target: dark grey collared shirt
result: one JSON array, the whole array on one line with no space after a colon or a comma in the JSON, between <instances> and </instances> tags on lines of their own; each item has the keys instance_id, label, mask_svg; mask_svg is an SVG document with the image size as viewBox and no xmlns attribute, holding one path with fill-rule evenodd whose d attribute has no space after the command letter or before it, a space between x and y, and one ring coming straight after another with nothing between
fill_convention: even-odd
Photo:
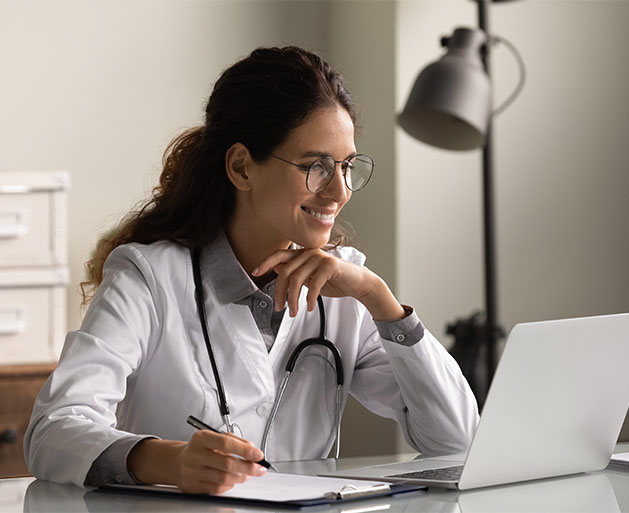
<instances>
[{"instance_id":1,"label":"dark grey collared shirt","mask_svg":"<svg viewBox=\"0 0 629 513\"><path fill-rule=\"evenodd\" d=\"M208 273L212 275L218 299L225 304L234 303L249 306L257 326L265 342L267 350L271 349L278 332L284 314L284 310L276 312L274 306L273 292L275 287L275 279L268 283L261 289L254 283L238 261L226 236L223 232L212 245L211 250L204 253L205 259L204 263Z\"/></svg>"},{"instance_id":2,"label":"dark grey collared shirt","mask_svg":"<svg viewBox=\"0 0 629 513\"><path fill-rule=\"evenodd\" d=\"M285 310L276 312L274 306L273 293L275 285L275 279L266 284L263 288L259 289L239 263L224 232L212 245L212 251L206 252L207 268L209 273L215 277L216 292L220 301L226 304L231 303L236 303L248 306L265 341L268 350L270 350L277 335ZM403 306L408 315L402 319L394 321L374 321L381 337L387 340L409 346L420 341L423 335L424 328L411 307Z\"/></svg>"},{"instance_id":3,"label":"dark grey collared shirt","mask_svg":"<svg viewBox=\"0 0 629 513\"><path fill-rule=\"evenodd\" d=\"M217 297L225 304L234 303L245 305L249 307L268 350L272 348L286 309L276 312L274 308L273 292L276 280L269 281L262 289L258 288L236 258L228 239L223 232L204 253L205 258L204 263L209 273L214 277ZM84 486L97 486L109 483L121 483L132 484L137 483L127 469L127 457L134 446L140 441L150 437L130 433L127 437L122 438L113 443L95 459L84 481ZM382 339L408 346L415 344L423 338L424 328L412 307L403 306L407 314L404 318L394 321L374 321L378 331Z\"/></svg>"}]
</instances>

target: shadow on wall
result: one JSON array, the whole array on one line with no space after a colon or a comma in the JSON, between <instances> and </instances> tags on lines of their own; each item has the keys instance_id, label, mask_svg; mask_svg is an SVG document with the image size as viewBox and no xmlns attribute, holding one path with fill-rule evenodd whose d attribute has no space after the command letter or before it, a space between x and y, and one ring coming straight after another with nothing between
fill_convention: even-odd
<instances>
[{"instance_id":1,"label":"shadow on wall","mask_svg":"<svg viewBox=\"0 0 629 513\"><path fill-rule=\"evenodd\" d=\"M629 442L629 411L625 419L624 424L618 439L619 442Z\"/></svg>"},{"instance_id":2,"label":"shadow on wall","mask_svg":"<svg viewBox=\"0 0 629 513\"><path fill-rule=\"evenodd\" d=\"M397 441L399 437L398 431L399 429L395 421L377 416L366 409L356 400L350 396L345 408L341 425L341 446L340 457L374 456L388 454L394 454L398 452Z\"/></svg>"}]
</instances>

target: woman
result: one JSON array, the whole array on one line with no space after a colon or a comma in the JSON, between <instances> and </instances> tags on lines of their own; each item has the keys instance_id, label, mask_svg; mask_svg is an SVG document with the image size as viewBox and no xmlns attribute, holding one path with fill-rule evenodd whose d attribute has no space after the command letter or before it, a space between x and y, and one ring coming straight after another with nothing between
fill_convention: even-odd
<instances>
[{"instance_id":1,"label":"woman","mask_svg":"<svg viewBox=\"0 0 629 513\"><path fill-rule=\"evenodd\" d=\"M217 82L207 105L205 125L181 135L167 150L159 186L146 206L126 218L112 237L101 240L89 265L94 296L79 331L69 333L59 365L38 396L24 443L30 472L41 478L87 486L113 481L174 484L189 492L220 493L266 470L256 463L264 456L271 461L324 458L334 444L337 418L334 363L329 351L320 345L309 347L300 357L271 428L268 422L287 360L300 341L318 335L320 327L316 296L323 296L327 336L340 350L345 380L340 397L341 410L350 392L374 413L397 420L408 443L428 455L466 450L478 418L475 400L456 363L422 325L412 308L400 305L383 280L364 266L364 255L343 245L334 222L353 192L367 184L374 161L357 153L354 142L355 109L339 75L316 55L296 47L259 49L224 72ZM202 326L206 326L231 416L225 418L219 409L220 390L204 339ZM196 430L185 423L189 414L222 431L234 426L234 436ZM199 283L205 299L196 307L193 254L199 255Z\"/></svg>"}]
</instances>

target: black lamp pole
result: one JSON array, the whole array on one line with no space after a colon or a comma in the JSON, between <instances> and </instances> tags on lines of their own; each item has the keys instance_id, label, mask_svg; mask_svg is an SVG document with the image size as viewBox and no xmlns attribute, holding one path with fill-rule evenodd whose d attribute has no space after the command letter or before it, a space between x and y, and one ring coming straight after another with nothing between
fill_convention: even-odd
<instances>
[{"instance_id":1,"label":"black lamp pole","mask_svg":"<svg viewBox=\"0 0 629 513\"><path fill-rule=\"evenodd\" d=\"M422 70L415 81L403 110L398 116L398 123L409 135L421 141L445 149L460 151L482 148L482 188L485 312L475 312L468 318L458 319L447 325L447 333L454 336L454 343L449 351L459 363L482 408L497 365L498 340L505 335L498 323L497 309L494 207L493 116L512 102L523 86L524 70L521 65L521 81L508 100L496 109L493 105L489 58L491 47L496 39L489 34L489 6L494 2L510 0L474 0L477 4L479 29L456 28L451 37L442 38L441 44L448 49L445 55ZM516 50L513 54L521 61Z\"/></svg>"},{"instance_id":2,"label":"black lamp pole","mask_svg":"<svg viewBox=\"0 0 629 513\"><path fill-rule=\"evenodd\" d=\"M485 143L482 153L483 187L483 215L484 239L485 290L486 324L485 328L486 366L486 389L489 389L497 363L497 343L500 331L497 325L497 308L496 279L494 207L493 158L493 126L492 116L490 116L487 127ZM489 35L489 17L488 0L477 0L479 28ZM485 50L482 57L483 64L487 74L491 79L489 54L491 43L485 45Z\"/></svg>"},{"instance_id":3,"label":"black lamp pole","mask_svg":"<svg viewBox=\"0 0 629 513\"><path fill-rule=\"evenodd\" d=\"M493 116L489 115L486 125L484 141L482 149L482 195L484 282L485 309L484 316L479 312L472 314L469 318L459 319L447 325L447 333L454 337L454 344L450 350L461 366L477 398L480 408L482 408L497 365L498 355L497 347L499 339L504 336L502 328L498 325L497 304L494 191ZM477 3L479 29L490 37L489 22L489 6L492 0L473 0ZM490 56L491 40L488 40L483 46L481 53L482 65L489 81L491 82ZM484 352L484 362L480 359Z\"/></svg>"}]
</instances>

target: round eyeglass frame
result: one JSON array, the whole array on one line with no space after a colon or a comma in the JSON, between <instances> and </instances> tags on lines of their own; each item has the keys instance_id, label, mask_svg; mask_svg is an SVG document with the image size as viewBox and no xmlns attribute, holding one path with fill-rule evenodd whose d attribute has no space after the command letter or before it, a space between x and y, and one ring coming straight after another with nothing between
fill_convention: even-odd
<instances>
[{"instance_id":1,"label":"round eyeglass frame","mask_svg":"<svg viewBox=\"0 0 629 513\"><path fill-rule=\"evenodd\" d=\"M307 190L313 193L317 193L322 191L328 186L335 173L331 173L323 185L314 190L309 185L310 171L317 163L325 159L334 162L334 168L336 171L336 164L341 164L341 168L343 175L345 185L350 191L355 192L364 188L370 180L373 174L373 170L375 165L373 158L366 154L356 154L348 158L339 161L334 159L330 156L323 156L318 158L308 165L306 164L299 164L292 162L272 153L271 156L295 167L306 173L306 186ZM354 160L360 157L366 158L371 165L369 175L362 185L356 189L349 186L347 179L347 171L351 160Z\"/></svg>"}]
</instances>

